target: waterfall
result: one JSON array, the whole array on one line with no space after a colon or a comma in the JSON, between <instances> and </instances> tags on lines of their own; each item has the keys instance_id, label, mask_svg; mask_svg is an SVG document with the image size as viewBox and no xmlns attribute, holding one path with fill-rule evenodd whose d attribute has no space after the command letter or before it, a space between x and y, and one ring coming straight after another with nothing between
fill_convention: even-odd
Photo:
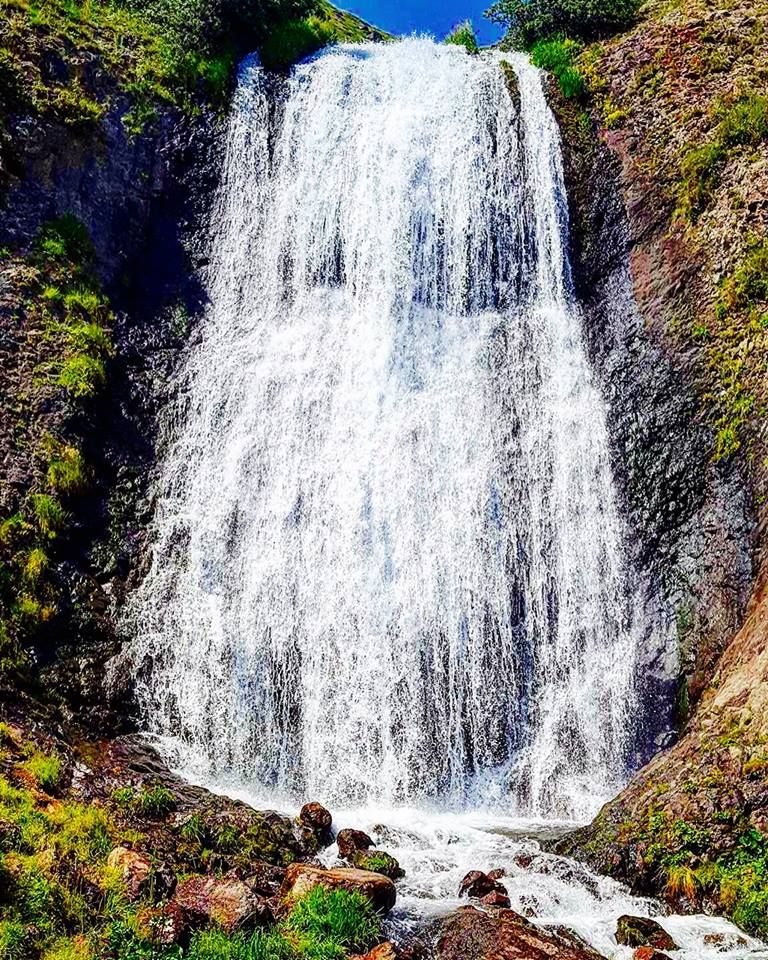
<instances>
[{"instance_id":1,"label":"waterfall","mask_svg":"<svg viewBox=\"0 0 768 960\"><path fill-rule=\"evenodd\" d=\"M150 566L126 613L139 700L148 730L196 774L282 796L345 803L484 805L540 816L586 816L625 780L633 733L638 636L632 622L633 594L610 468L604 404L590 374L566 262L567 222L557 127L544 98L540 74L523 57L469 56L462 49L415 38L388 45L346 45L329 50L278 82L249 61L243 65L229 123L225 168L216 210L207 314L181 374L159 471Z\"/></svg>"}]
</instances>

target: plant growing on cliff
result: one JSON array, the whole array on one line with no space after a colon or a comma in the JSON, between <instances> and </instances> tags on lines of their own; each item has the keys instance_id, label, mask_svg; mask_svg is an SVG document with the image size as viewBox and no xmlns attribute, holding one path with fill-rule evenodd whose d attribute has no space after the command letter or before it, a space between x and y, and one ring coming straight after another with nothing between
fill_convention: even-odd
<instances>
[{"instance_id":1,"label":"plant growing on cliff","mask_svg":"<svg viewBox=\"0 0 768 960\"><path fill-rule=\"evenodd\" d=\"M527 49L540 40L561 36L589 40L600 38L627 28L634 22L640 5L639 0L497 0L485 14L492 20L506 27L505 45Z\"/></svg>"},{"instance_id":2,"label":"plant growing on cliff","mask_svg":"<svg viewBox=\"0 0 768 960\"><path fill-rule=\"evenodd\" d=\"M533 44L530 53L532 62L537 66L552 73L555 77L564 96L568 99L579 99L586 93L586 87L584 78L575 65L575 59L580 49L579 44L572 40L559 38L555 38L548 40L540 40Z\"/></svg>"},{"instance_id":3,"label":"plant growing on cliff","mask_svg":"<svg viewBox=\"0 0 768 960\"><path fill-rule=\"evenodd\" d=\"M454 28L445 39L444 43L463 47L469 54L477 54L479 51L479 47L474 29L470 21L465 21Z\"/></svg>"}]
</instances>

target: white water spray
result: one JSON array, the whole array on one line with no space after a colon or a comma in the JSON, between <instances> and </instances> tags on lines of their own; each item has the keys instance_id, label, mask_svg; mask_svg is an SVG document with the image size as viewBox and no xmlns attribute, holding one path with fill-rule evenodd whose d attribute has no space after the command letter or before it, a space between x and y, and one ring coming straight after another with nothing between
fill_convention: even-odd
<instances>
[{"instance_id":1,"label":"white water spray","mask_svg":"<svg viewBox=\"0 0 768 960\"><path fill-rule=\"evenodd\" d=\"M563 250L567 229L557 128L544 99L539 73L522 58L513 58L511 79L496 60L414 39L391 45L340 47L296 69L275 106L258 67L244 67L231 120L210 282L210 309L179 386L181 398L159 483L151 568L130 609L140 700L150 731L173 740L183 762L199 776L250 785L262 792L342 803L497 805L515 813L585 817L624 782L631 745L637 645L610 469L603 404L590 377Z\"/></svg>"}]
</instances>

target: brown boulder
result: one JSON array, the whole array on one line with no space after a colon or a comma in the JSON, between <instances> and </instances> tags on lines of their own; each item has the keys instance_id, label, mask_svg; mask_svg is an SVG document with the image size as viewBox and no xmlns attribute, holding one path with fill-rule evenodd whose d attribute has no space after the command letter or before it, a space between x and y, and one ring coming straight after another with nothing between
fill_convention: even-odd
<instances>
[{"instance_id":1,"label":"brown boulder","mask_svg":"<svg viewBox=\"0 0 768 960\"><path fill-rule=\"evenodd\" d=\"M190 877L178 884L174 901L181 909L192 926L202 926L213 923L228 933L241 929L270 923L273 919L271 911L264 898L256 895L246 883L235 876L215 877L196 875Z\"/></svg>"},{"instance_id":2,"label":"brown boulder","mask_svg":"<svg viewBox=\"0 0 768 960\"><path fill-rule=\"evenodd\" d=\"M632 960L672 960L668 955L657 950L654 947L639 947L634 951Z\"/></svg>"},{"instance_id":3,"label":"brown boulder","mask_svg":"<svg viewBox=\"0 0 768 960\"><path fill-rule=\"evenodd\" d=\"M511 910L500 910L489 913L470 907L462 907L443 921L439 931L436 949L436 960L601 960L600 955L588 948L584 949L556 935L535 926Z\"/></svg>"},{"instance_id":4,"label":"brown boulder","mask_svg":"<svg viewBox=\"0 0 768 960\"><path fill-rule=\"evenodd\" d=\"M380 944L364 955L352 955L349 960L397 960L397 952L394 946L391 942L387 941Z\"/></svg>"},{"instance_id":5,"label":"brown boulder","mask_svg":"<svg viewBox=\"0 0 768 960\"><path fill-rule=\"evenodd\" d=\"M350 859L354 853L363 850L367 850L373 846L373 841L369 835L362 831L350 828L346 828L339 831L336 839L339 852L339 857L343 859Z\"/></svg>"},{"instance_id":6,"label":"brown boulder","mask_svg":"<svg viewBox=\"0 0 768 960\"><path fill-rule=\"evenodd\" d=\"M483 906L490 907L504 908L508 909L512 906L508 895L497 890L494 890L482 897L480 901Z\"/></svg>"},{"instance_id":7,"label":"brown boulder","mask_svg":"<svg viewBox=\"0 0 768 960\"><path fill-rule=\"evenodd\" d=\"M302 807L299 814L299 820L302 825L312 832L321 844L328 845L331 841L332 814L323 806L316 802L309 802Z\"/></svg>"},{"instance_id":8,"label":"brown boulder","mask_svg":"<svg viewBox=\"0 0 768 960\"><path fill-rule=\"evenodd\" d=\"M396 898L395 884L388 878L378 873L352 868L340 868L326 869L308 864L296 863L288 866L281 892L282 899L290 901L304 894L317 885L321 885L331 889L345 889L359 892L368 899L379 912L386 913L393 908Z\"/></svg>"},{"instance_id":9,"label":"brown boulder","mask_svg":"<svg viewBox=\"0 0 768 960\"><path fill-rule=\"evenodd\" d=\"M353 865L359 869L381 874L393 880L405 877L405 872L394 857L384 851L376 849L369 850L358 850L353 853L350 858Z\"/></svg>"},{"instance_id":10,"label":"brown boulder","mask_svg":"<svg viewBox=\"0 0 768 960\"><path fill-rule=\"evenodd\" d=\"M286 873L285 869L262 861L255 861L249 865L247 875L243 877L246 883L255 893L267 897L274 896L278 894Z\"/></svg>"},{"instance_id":11,"label":"brown boulder","mask_svg":"<svg viewBox=\"0 0 768 960\"><path fill-rule=\"evenodd\" d=\"M618 918L616 935L617 943L621 945L633 947L652 947L658 950L674 950L678 949L674 940L655 920L645 917L636 917L625 915Z\"/></svg>"},{"instance_id":12,"label":"brown boulder","mask_svg":"<svg viewBox=\"0 0 768 960\"><path fill-rule=\"evenodd\" d=\"M136 900L145 895L152 895L156 900L172 895L176 882L176 878L170 869L164 864L154 865L147 855L126 847L118 846L111 851L107 859L107 867L119 872L125 884L128 899Z\"/></svg>"},{"instance_id":13,"label":"brown boulder","mask_svg":"<svg viewBox=\"0 0 768 960\"><path fill-rule=\"evenodd\" d=\"M481 899L493 893L498 893L506 897L506 889L495 879L480 871L470 871L462 880L459 887L459 897L468 897Z\"/></svg>"}]
</instances>

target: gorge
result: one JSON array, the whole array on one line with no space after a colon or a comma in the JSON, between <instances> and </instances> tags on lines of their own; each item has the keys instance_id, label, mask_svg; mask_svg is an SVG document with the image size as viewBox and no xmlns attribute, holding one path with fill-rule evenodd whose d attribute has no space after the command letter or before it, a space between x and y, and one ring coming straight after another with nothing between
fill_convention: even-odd
<instances>
[{"instance_id":1,"label":"gorge","mask_svg":"<svg viewBox=\"0 0 768 960\"><path fill-rule=\"evenodd\" d=\"M315 957L296 932L287 865L334 871L344 862L396 878L398 901L384 928L393 956L471 960L451 923L522 923L539 951L502 956L631 957L653 947L618 938L619 917L657 917L674 958L763 958L765 828L761 476L758 456L720 411L714 445L705 413L713 398L697 355L660 323L667 311L707 309L701 279L663 204L651 212L631 163L643 107L619 113L589 58L603 57L617 77L661 23L654 11L625 39L582 53L593 102L572 102L524 53L479 53L417 37L391 42L364 24L324 8L343 41L276 73L246 54L224 106L166 107L133 134L135 85L53 61L106 106L95 127L12 109L9 141L18 152L3 194L4 449L4 597L1 821L13 824L29 803L48 824L30 840L0 831L6 897L0 919L0 959L151 960ZM196 884L233 884L254 906L246 924L223 930L216 955L187 891ZM95 807L101 846L67 875L60 870L62 817L82 817L79 803ZM131 904L107 900L112 864L146 856L153 883ZM89 900L88 920L49 904L42 926L25 907L29 879ZM345 853L310 800L330 806L335 829L356 827L379 851ZM490 876L498 902L468 910L458 890L474 870ZM725 277L716 317L744 306L730 287ZM272 932L246 942L257 915L276 924ZM760 430L759 409L737 429ZM735 163L760 162L739 145Z\"/></svg>"}]
</instances>

